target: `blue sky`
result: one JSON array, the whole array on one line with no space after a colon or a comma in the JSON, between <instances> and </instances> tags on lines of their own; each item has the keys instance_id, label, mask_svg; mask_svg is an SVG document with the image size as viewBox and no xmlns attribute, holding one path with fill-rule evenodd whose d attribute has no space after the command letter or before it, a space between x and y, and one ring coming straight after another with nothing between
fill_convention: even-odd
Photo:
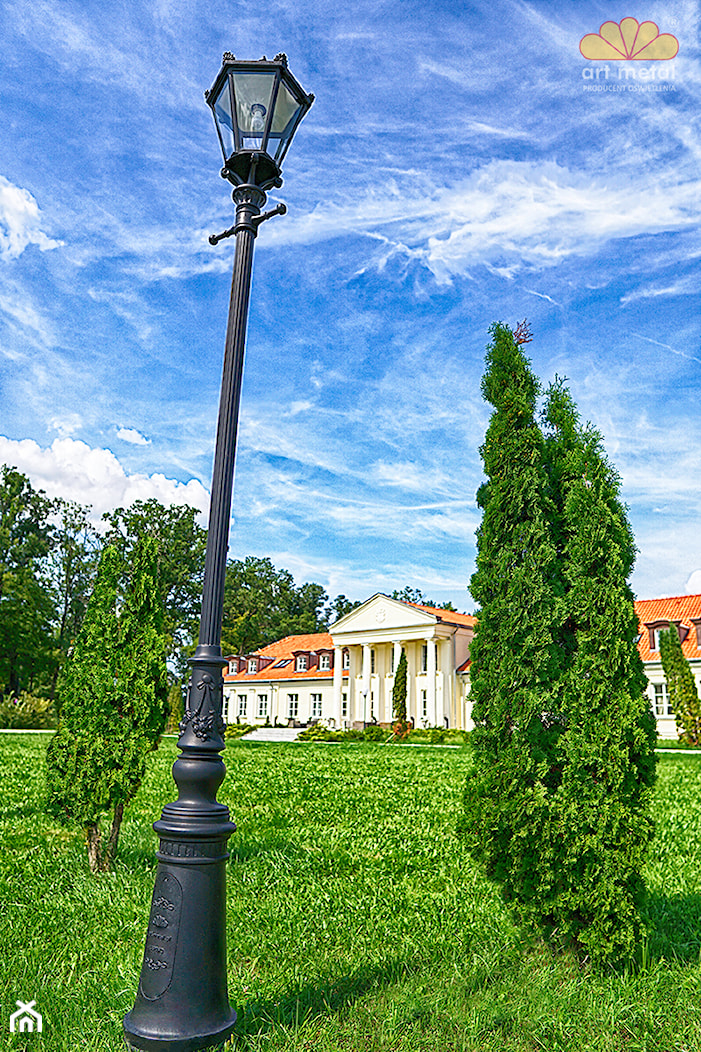
<instances>
[{"instance_id":1,"label":"blue sky","mask_svg":"<svg viewBox=\"0 0 701 1052\"><path fill-rule=\"evenodd\" d=\"M356 598L410 584L468 611L481 466L478 451L489 415L479 390L490 323L529 320L535 336L528 349L539 377L566 376L584 418L598 426L620 475L640 553L631 584L639 598L701 590L699 223L701 152L699 133L699 11L696 3L488 2L223 3L162 0L140 4L5 0L0 20L3 45L0 91L0 461L14 464L47 492L92 504L95 514L138 498L191 502L206 512L234 240L210 248L206 237L231 225L233 214L211 116L203 98L227 49L244 59L286 51L293 73L317 98L287 154L284 187L269 197L287 203L289 213L264 225L257 240L230 547L231 556L267 555L297 576ZM590 63L578 51L580 37L626 16L653 21L679 39L679 55L665 62ZM637 71L618 91L622 67Z\"/></svg>"}]
</instances>

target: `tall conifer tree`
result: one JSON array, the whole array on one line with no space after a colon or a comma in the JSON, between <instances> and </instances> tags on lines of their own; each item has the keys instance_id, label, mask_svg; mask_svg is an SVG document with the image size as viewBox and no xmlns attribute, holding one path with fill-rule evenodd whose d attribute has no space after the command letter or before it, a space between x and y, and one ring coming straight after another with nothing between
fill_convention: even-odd
<instances>
[{"instance_id":1,"label":"tall conifer tree","mask_svg":"<svg viewBox=\"0 0 701 1052\"><path fill-rule=\"evenodd\" d=\"M548 494L543 435L535 419L539 383L508 327L494 324L481 391L494 408L481 452L487 479L476 496L484 515L477 533L477 567L469 588L481 611L471 647L471 691L475 771L466 784L463 828L474 856L484 864L487 874L499 883L506 902L523 918L538 912L554 881L552 862L554 855L550 799L560 780L555 757L560 726L557 715L558 689L563 660L557 637L561 614L557 583L558 565L551 524L553 511Z\"/></svg>"},{"instance_id":2,"label":"tall conifer tree","mask_svg":"<svg viewBox=\"0 0 701 1052\"><path fill-rule=\"evenodd\" d=\"M403 649L397 667L392 692L392 697L393 713L394 717L403 727L406 723L407 709L406 711L407 689L407 662L406 653Z\"/></svg>"},{"instance_id":3,"label":"tall conifer tree","mask_svg":"<svg viewBox=\"0 0 701 1052\"><path fill-rule=\"evenodd\" d=\"M634 540L620 496L620 478L606 457L601 436L592 426L582 427L574 402L563 384L557 380L548 391L544 416L548 430L545 453L555 513L553 534L558 549L559 587L564 586L564 614L559 641L566 660L562 670L560 708L563 731L558 743L561 782L554 801L557 828L556 879L552 913L546 924L594 960L607 961L630 958L642 932L640 913L645 891L640 874L652 834L651 795L655 774L655 720L645 693L646 679L636 644L638 622L628 581L636 555Z\"/></svg>"},{"instance_id":4,"label":"tall conifer tree","mask_svg":"<svg viewBox=\"0 0 701 1052\"><path fill-rule=\"evenodd\" d=\"M94 871L108 869L116 847L125 805L132 799L144 778L146 755L156 748L165 723L167 691L162 609L156 584L157 544L152 537L141 539L133 554L123 607L118 611L119 582L125 568L117 549L108 545L103 552L96 582L78 639L65 664L58 691L60 713L58 731L49 745L47 757L48 800L50 809L79 823L85 829L90 867ZM105 836L100 824L107 817L110 832Z\"/></svg>"},{"instance_id":5,"label":"tall conifer tree","mask_svg":"<svg viewBox=\"0 0 701 1052\"><path fill-rule=\"evenodd\" d=\"M477 567L470 588L481 609L471 652L471 699L473 704L475 771L466 784L462 825L473 854L500 885L504 899L530 927L600 963L630 958L641 933L640 907L645 893L640 873L652 832L650 797L654 776L655 721L644 693L645 677L635 643L638 627L628 580L636 554L633 538L619 494L620 480L604 454L600 434L581 425L572 399L559 381L550 387L546 404L547 439L534 418L540 386L510 329L494 325L482 390L494 408L482 452L487 481L477 494L484 516L477 535Z\"/></svg>"},{"instance_id":6,"label":"tall conifer tree","mask_svg":"<svg viewBox=\"0 0 701 1052\"><path fill-rule=\"evenodd\" d=\"M690 745L698 745L701 741L701 706L693 673L683 651L676 626L670 628L660 632L660 656L667 683L670 703L674 711L679 739Z\"/></svg>"}]
</instances>

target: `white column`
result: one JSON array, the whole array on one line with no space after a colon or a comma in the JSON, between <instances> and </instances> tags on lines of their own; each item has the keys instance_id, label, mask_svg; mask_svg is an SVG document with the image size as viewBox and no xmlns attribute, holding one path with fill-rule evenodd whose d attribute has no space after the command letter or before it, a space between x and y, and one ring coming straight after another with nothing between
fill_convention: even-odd
<instances>
[{"instance_id":1,"label":"white column","mask_svg":"<svg viewBox=\"0 0 701 1052\"><path fill-rule=\"evenodd\" d=\"M342 724L342 649L339 645L334 647L333 668L333 713L336 729L341 729Z\"/></svg>"},{"instance_id":2,"label":"white column","mask_svg":"<svg viewBox=\"0 0 701 1052\"><path fill-rule=\"evenodd\" d=\"M348 721L351 725L357 718L357 704L356 700L358 669L358 648L356 645L349 647L349 668L348 691Z\"/></svg>"},{"instance_id":3,"label":"white column","mask_svg":"<svg viewBox=\"0 0 701 1052\"><path fill-rule=\"evenodd\" d=\"M367 644L362 644L362 676L361 697L362 711L359 715L359 719L366 723L370 723L370 700L371 678L371 647Z\"/></svg>"},{"instance_id":4,"label":"white column","mask_svg":"<svg viewBox=\"0 0 701 1052\"><path fill-rule=\"evenodd\" d=\"M402 646L400 641L393 641L393 677L396 678L397 671L402 653ZM393 708L392 697L391 692L388 699L389 713L388 719L392 722L395 718ZM407 691L407 713L408 711L408 689Z\"/></svg>"},{"instance_id":5,"label":"white column","mask_svg":"<svg viewBox=\"0 0 701 1052\"><path fill-rule=\"evenodd\" d=\"M431 639L427 639L427 716L429 724L433 726L437 725L436 696L436 645L435 641Z\"/></svg>"}]
</instances>

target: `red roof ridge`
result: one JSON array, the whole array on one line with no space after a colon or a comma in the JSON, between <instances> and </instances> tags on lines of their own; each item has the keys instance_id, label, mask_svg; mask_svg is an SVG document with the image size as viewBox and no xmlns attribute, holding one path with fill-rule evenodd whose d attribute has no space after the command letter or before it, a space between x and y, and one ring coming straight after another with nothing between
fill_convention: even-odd
<instances>
[{"instance_id":1,"label":"red roof ridge","mask_svg":"<svg viewBox=\"0 0 701 1052\"><path fill-rule=\"evenodd\" d=\"M406 604L429 613L449 623L473 626L477 624L477 618L472 615L465 613L444 608L431 606L424 604L413 603L407 602Z\"/></svg>"},{"instance_id":2,"label":"red roof ridge","mask_svg":"<svg viewBox=\"0 0 701 1052\"><path fill-rule=\"evenodd\" d=\"M635 605L643 603L649 603L665 601L670 601L675 599L688 600L701 599L701 593L685 594L678 595L664 596L659 596L647 599L635 599Z\"/></svg>"}]
</instances>

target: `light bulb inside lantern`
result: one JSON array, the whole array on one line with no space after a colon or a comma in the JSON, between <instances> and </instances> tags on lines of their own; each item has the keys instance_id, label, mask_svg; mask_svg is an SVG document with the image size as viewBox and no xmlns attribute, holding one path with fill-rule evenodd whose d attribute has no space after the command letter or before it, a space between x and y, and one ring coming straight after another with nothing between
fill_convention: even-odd
<instances>
[{"instance_id":1,"label":"light bulb inside lantern","mask_svg":"<svg viewBox=\"0 0 701 1052\"><path fill-rule=\"evenodd\" d=\"M265 122L266 108L262 104L256 103L251 105L251 131L254 133L262 133L265 126Z\"/></svg>"}]
</instances>

